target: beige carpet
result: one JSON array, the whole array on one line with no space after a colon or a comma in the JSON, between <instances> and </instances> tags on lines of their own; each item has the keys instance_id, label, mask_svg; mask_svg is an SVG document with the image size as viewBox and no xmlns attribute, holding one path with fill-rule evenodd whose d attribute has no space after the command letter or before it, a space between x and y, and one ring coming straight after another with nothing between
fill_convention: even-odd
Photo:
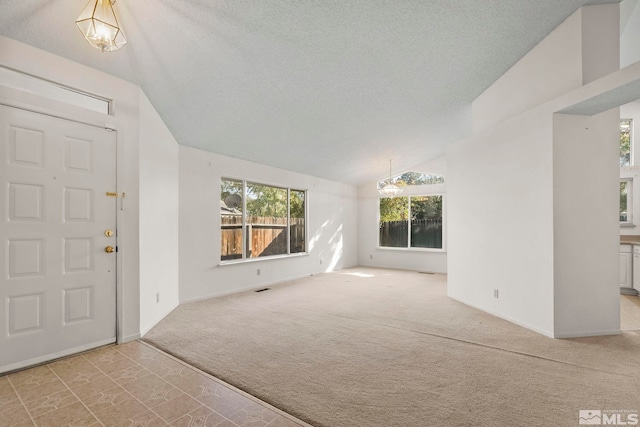
<instances>
[{"instance_id":1,"label":"beige carpet","mask_svg":"<svg viewBox=\"0 0 640 427\"><path fill-rule=\"evenodd\" d=\"M250 292L180 306L144 337L146 341L253 395L315 426L347 427L362 426L577 426L579 410L640 410L640 335L630 330L618 336L565 340L550 339L446 298L446 276L367 268L353 268L290 282L260 293Z\"/></svg>"}]
</instances>

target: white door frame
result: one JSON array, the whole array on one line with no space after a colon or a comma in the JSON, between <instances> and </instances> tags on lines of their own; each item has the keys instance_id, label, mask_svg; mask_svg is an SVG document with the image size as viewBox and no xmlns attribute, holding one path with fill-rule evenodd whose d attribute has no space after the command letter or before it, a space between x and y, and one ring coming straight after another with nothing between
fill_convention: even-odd
<instances>
[{"instance_id":1,"label":"white door frame","mask_svg":"<svg viewBox=\"0 0 640 427\"><path fill-rule=\"evenodd\" d=\"M78 123L115 132L116 146L116 191L118 195L116 221L116 245L121 247L122 237L122 231L120 226L123 222L121 217L124 209L123 192L120 188L118 162L118 151L121 141L116 125L110 123L105 120L105 115L55 101L50 100L31 93L0 85L0 105L19 109L60 119ZM123 309L124 303L123 299L122 278L123 270L120 266L121 262L120 256L116 252L116 275L116 343L121 344L124 340L124 316Z\"/></svg>"}]
</instances>

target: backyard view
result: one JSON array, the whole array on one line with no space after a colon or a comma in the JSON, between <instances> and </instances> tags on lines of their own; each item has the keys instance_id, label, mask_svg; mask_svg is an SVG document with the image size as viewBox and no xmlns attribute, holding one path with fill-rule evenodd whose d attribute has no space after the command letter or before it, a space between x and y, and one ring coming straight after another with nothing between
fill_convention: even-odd
<instances>
[{"instance_id":1,"label":"backyard view","mask_svg":"<svg viewBox=\"0 0 640 427\"><path fill-rule=\"evenodd\" d=\"M443 234L442 230L443 224L442 208L443 196L439 195L421 196L380 198L379 203L379 246L383 247L406 248L428 248L443 249ZM392 178L378 182L378 189L390 183L400 187L441 184L445 182L443 176L412 172L407 172Z\"/></svg>"},{"instance_id":2,"label":"backyard view","mask_svg":"<svg viewBox=\"0 0 640 427\"><path fill-rule=\"evenodd\" d=\"M381 247L442 248L442 196L415 196L411 197L380 198L380 226L379 243Z\"/></svg>"},{"instance_id":3,"label":"backyard view","mask_svg":"<svg viewBox=\"0 0 640 427\"><path fill-rule=\"evenodd\" d=\"M246 183L246 191L242 181L223 179L221 185L220 213L221 217L221 260L241 259L245 249L245 258L251 258L305 252L305 191L295 190L253 183ZM246 197L246 206L243 201ZM242 211L246 208L246 214Z\"/></svg>"}]
</instances>

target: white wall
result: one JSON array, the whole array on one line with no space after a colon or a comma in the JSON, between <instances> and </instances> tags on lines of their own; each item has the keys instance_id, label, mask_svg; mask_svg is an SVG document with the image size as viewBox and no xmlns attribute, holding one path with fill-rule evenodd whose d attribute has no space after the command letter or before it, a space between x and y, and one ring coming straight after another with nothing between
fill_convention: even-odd
<instances>
[{"instance_id":1,"label":"white wall","mask_svg":"<svg viewBox=\"0 0 640 427\"><path fill-rule=\"evenodd\" d=\"M474 134L451 149L447 154L448 234L448 254L449 296L549 336L572 336L619 332L618 270L612 267L612 260L617 258L617 189L617 143L609 138L619 131L615 111L594 118L572 119L560 114L554 121L553 113L573 105L571 99L592 91L596 96L598 86L612 83L612 78L605 78L582 89L583 82L613 75L619 63L618 4L584 7L570 17L474 102ZM589 52L590 46L599 54L597 59ZM493 297L497 288L499 297Z\"/></svg>"},{"instance_id":2,"label":"white wall","mask_svg":"<svg viewBox=\"0 0 640 427\"><path fill-rule=\"evenodd\" d=\"M364 266L431 272L447 273L447 256L446 252L447 236L447 207L446 184L447 177L446 168L446 158L443 156L411 167L412 172L424 173L445 176L445 184L405 187L402 196L438 194L443 195L443 250L382 248L378 247L379 221L379 194L377 190L377 182L372 182L358 187L358 264ZM380 177L384 179L389 177Z\"/></svg>"},{"instance_id":3,"label":"white wall","mask_svg":"<svg viewBox=\"0 0 640 427\"><path fill-rule=\"evenodd\" d=\"M523 112L592 81L617 69L619 64L619 6L615 4L584 6L568 18L476 99L472 104L473 130L477 132ZM611 59L615 56L615 64Z\"/></svg>"},{"instance_id":4,"label":"white wall","mask_svg":"<svg viewBox=\"0 0 640 427\"><path fill-rule=\"evenodd\" d=\"M640 43L637 41L640 40L640 2L637 0L625 0L620 3L620 67L623 68L640 60Z\"/></svg>"},{"instance_id":5,"label":"white wall","mask_svg":"<svg viewBox=\"0 0 640 427\"><path fill-rule=\"evenodd\" d=\"M584 85L620 69L620 8L618 4L589 5L580 9L581 15L581 34L582 84Z\"/></svg>"},{"instance_id":6,"label":"white wall","mask_svg":"<svg viewBox=\"0 0 640 427\"><path fill-rule=\"evenodd\" d=\"M554 247L554 337L563 337L612 334L620 331L619 292L619 255L618 218L619 168L617 162L619 158L619 113L618 108L593 116L555 114L553 120L553 170L554 200L553 215Z\"/></svg>"},{"instance_id":7,"label":"white wall","mask_svg":"<svg viewBox=\"0 0 640 427\"><path fill-rule=\"evenodd\" d=\"M179 304L178 290L179 278L178 254L179 250L178 227L178 210L179 152L177 143L142 90L139 90L140 103L139 127L140 169L140 280L140 322L141 334L145 333Z\"/></svg>"},{"instance_id":8,"label":"white wall","mask_svg":"<svg viewBox=\"0 0 640 427\"><path fill-rule=\"evenodd\" d=\"M543 112L521 115L500 126L473 136L454 147L448 154L447 180L448 208L448 295L455 299L549 336L553 336L553 222L552 139L551 116ZM494 289L499 290L499 298L494 298Z\"/></svg>"},{"instance_id":9,"label":"white wall","mask_svg":"<svg viewBox=\"0 0 640 427\"><path fill-rule=\"evenodd\" d=\"M179 150L180 164L179 205L180 227L179 231L180 249L180 301L184 302L251 289L316 273L357 265L357 192L355 187L187 147L181 146ZM220 177L242 179L267 184L308 190L308 255L254 261L232 264L220 265ZM257 274L259 268L262 274Z\"/></svg>"}]
</instances>

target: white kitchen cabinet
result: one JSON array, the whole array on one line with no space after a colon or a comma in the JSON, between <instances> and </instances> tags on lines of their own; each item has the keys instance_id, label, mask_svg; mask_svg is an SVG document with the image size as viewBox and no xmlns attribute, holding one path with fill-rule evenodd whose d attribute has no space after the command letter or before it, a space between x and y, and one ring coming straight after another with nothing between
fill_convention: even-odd
<instances>
[{"instance_id":1,"label":"white kitchen cabinet","mask_svg":"<svg viewBox=\"0 0 640 427\"><path fill-rule=\"evenodd\" d=\"M634 290L640 290L640 245L633 245L633 263L632 267L634 272L638 272L638 274L633 274L632 282Z\"/></svg>"},{"instance_id":2,"label":"white kitchen cabinet","mask_svg":"<svg viewBox=\"0 0 640 427\"><path fill-rule=\"evenodd\" d=\"M620 287L631 288L633 287L633 260L632 245L620 245Z\"/></svg>"}]
</instances>

